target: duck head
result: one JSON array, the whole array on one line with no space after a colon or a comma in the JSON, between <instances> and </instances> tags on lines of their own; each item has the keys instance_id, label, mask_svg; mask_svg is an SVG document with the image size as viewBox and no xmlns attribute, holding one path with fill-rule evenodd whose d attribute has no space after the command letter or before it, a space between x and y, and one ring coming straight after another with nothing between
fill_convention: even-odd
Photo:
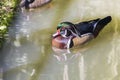
<instances>
[{"instance_id":1,"label":"duck head","mask_svg":"<svg viewBox=\"0 0 120 80\"><path fill-rule=\"evenodd\" d=\"M29 4L33 3L35 0L22 0L20 4L20 8L21 7L29 8Z\"/></svg>"}]
</instances>

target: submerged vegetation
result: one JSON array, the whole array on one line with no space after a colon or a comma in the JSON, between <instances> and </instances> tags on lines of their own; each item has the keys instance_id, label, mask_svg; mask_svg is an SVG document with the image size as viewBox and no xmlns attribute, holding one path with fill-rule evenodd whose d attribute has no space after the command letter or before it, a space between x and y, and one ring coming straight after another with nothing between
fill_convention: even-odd
<instances>
[{"instance_id":1,"label":"submerged vegetation","mask_svg":"<svg viewBox=\"0 0 120 80\"><path fill-rule=\"evenodd\" d=\"M5 40L5 35L6 35L8 31L8 27L14 14L14 11L17 5L15 4L17 4L17 0L3 0L1 1L0 2L0 48L1 48Z\"/></svg>"}]
</instances>

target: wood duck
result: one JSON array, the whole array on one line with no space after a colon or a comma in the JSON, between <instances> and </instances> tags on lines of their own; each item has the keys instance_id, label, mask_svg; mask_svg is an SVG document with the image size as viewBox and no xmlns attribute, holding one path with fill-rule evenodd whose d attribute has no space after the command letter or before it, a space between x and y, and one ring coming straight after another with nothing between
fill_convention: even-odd
<instances>
[{"instance_id":1,"label":"wood duck","mask_svg":"<svg viewBox=\"0 0 120 80\"><path fill-rule=\"evenodd\" d=\"M57 29L57 31L54 35L53 33L52 40L52 46L57 48L64 49L71 48L75 46L82 45L86 43L92 39L96 38L102 29L112 20L111 16L108 16L102 19L99 18L97 19L86 21L81 22L77 24L74 24L70 22L63 22L59 24L58 23Z\"/></svg>"},{"instance_id":2,"label":"wood duck","mask_svg":"<svg viewBox=\"0 0 120 80\"><path fill-rule=\"evenodd\" d=\"M25 7L26 9L39 7L48 3L52 1L53 0L21 0L20 5L20 7Z\"/></svg>"}]
</instances>

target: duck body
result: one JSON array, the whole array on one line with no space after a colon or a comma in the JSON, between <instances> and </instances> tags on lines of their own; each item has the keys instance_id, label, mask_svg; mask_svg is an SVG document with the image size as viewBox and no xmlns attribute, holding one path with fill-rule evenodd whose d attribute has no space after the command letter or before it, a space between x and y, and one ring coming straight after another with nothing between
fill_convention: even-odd
<instances>
[{"instance_id":1,"label":"duck body","mask_svg":"<svg viewBox=\"0 0 120 80\"><path fill-rule=\"evenodd\" d=\"M59 24L57 28L57 31L54 35L53 33L52 42L52 46L58 48L62 49L73 48L71 47L82 45L93 39L97 37L100 32L111 20L111 16L108 16L102 19L100 19L100 18L88 21L81 22L77 24L74 24L70 22L63 22Z\"/></svg>"},{"instance_id":2,"label":"duck body","mask_svg":"<svg viewBox=\"0 0 120 80\"><path fill-rule=\"evenodd\" d=\"M42 6L52 1L53 0L21 0L20 5L20 7L25 7L26 9L35 8Z\"/></svg>"}]
</instances>

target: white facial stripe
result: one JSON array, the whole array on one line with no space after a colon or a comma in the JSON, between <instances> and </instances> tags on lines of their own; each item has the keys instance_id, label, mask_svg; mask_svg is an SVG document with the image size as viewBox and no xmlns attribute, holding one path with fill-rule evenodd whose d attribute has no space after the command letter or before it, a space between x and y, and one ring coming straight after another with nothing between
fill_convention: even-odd
<instances>
[{"instance_id":1,"label":"white facial stripe","mask_svg":"<svg viewBox=\"0 0 120 80\"><path fill-rule=\"evenodd\" d=\"M64 37L68 37L65 35L67 35L67 31L66 29L64 34L60 34Z\"/></svg>"}]
</instances>

